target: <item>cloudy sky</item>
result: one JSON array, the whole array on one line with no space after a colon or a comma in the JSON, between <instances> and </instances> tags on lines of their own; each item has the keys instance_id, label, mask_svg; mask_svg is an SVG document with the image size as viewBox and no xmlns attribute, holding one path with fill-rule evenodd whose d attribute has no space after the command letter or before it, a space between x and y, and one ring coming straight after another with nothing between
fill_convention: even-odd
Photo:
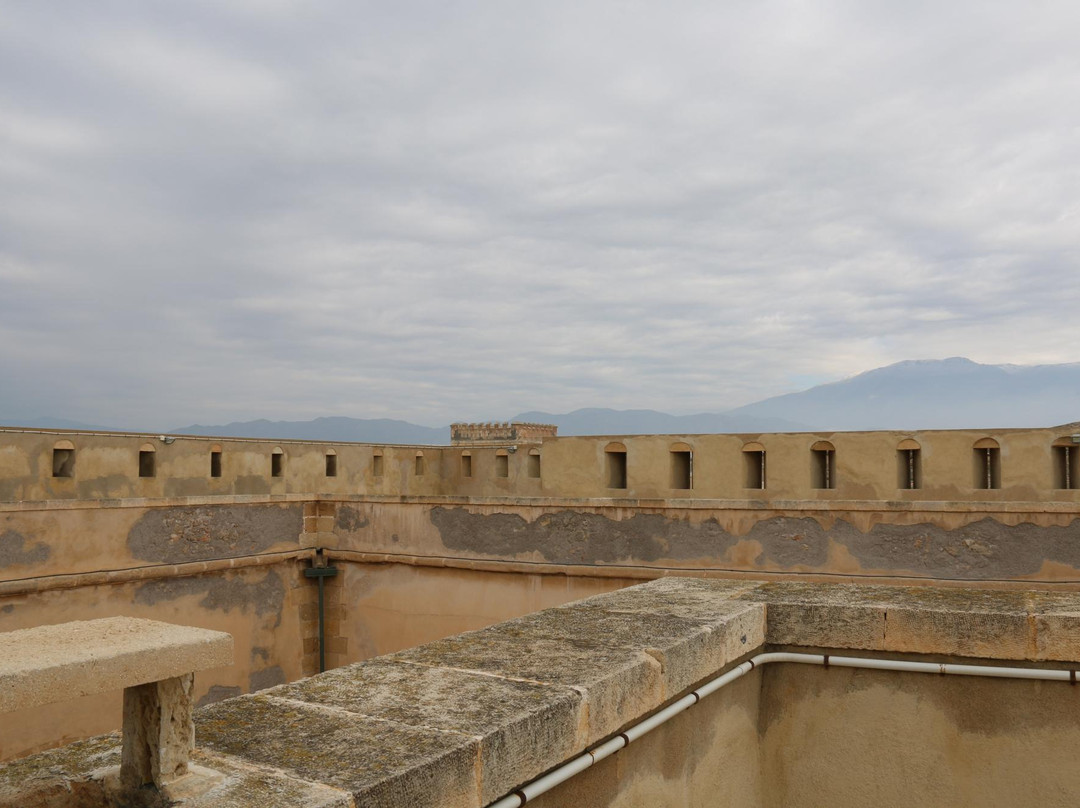
<instances>
[{"instance_id":1,"label":"cloudy sky","mask_svg":"<svg viewBox=\"0 0 1080 808\"><path fill-rule=\"evenodd\" d=\"M152 429L257 418L397 417L429 424L589 406L646 407L677 413L720 410L905 359L963 355L982 362L1050 363L1080 361L1080 3L1063 2L630 2L334 2L278 0L0 2L0 422L34 414Z\"/></svg>"}]
</instances>

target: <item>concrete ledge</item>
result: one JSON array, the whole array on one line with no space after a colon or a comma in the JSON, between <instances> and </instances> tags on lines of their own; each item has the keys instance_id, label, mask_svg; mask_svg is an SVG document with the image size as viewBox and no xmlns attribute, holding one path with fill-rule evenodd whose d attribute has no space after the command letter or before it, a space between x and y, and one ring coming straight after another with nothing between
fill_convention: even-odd
<instances>
[{"instance_id":1,"label":"concrete ledge","mask_svg":"<svg viewBox=\"0 0 1080 808\"><path fill-rule=\"evenodd\" d=\"M231 665L233 660L233 638L226 633L135 618L118 617L17 630L0 634L0 713L177 677L194 671Z\"/></svg>"},{"instance_id":2,"label":"concrete ledge","mask_svg":"<svg viewBox=\"0 0 1080 808\"><path fill-rule=\"evenodd\" d=\"M740 599L767 605L767 642L776 645L866 650L921 654L939 654L1005 660L1080 661L1080 593L1053 592L993 591L977 589L788 583L768 583L738 595Z\"/></svg>"}]
</instances>

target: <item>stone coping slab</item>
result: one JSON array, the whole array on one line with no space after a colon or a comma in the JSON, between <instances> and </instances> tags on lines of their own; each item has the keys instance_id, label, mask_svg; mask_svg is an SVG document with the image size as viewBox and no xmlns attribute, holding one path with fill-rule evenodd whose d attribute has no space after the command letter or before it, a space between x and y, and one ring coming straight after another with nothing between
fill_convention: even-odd
<instances>
[{"instance_id":1,"label":"stone coping slab","mask_svg":"<svg viewBox=\"0 0 1080 808\"><path fill-rule=\"evenodd\" d=\"M741 600L765 604L767 611L767 642L774 645L856 649L902 653L935 654L1006 660L1055 661L1080 661L1080 593L839 584L765 583L736 596Z\"/></svg>"},{"instance_id":2,"label":"stone coping slab","mask_svg":"<svg viewBox=\"0 0 1080 808\"><path fill-rule=\"evenodd\" d=\"M489 803L519 784L549 760L564 760L585 744L581 724L582 693L570 687L514 680L449 668L377 659L335 670L319 676L262 691L261 695L338 708L348 712L419 728L430 728L472 736L479 744L480 787L482 800Z\"/></svg>"},{"instance_id":3,"label":"stone coping slab","mask_svg":"<svg viewBox=\"0 0 1080 808\"><path fill-rule=\"evenodd\" d=\"M138 618L115 617L86 621L79 621L0 633L0 713L163 680L206 669L231 665L233 661L233 638L226 633Z\"/></svg>"},{"instance_id":4,"label":"stone coping slab","mask_svg":"<svg viewBox=\"0 0 1080 808\"><path fill-rule=\"evenodd\" d=\"M338 805L342 794L354 804L379 808L404 805L480 807L652 712L689 687L766 646L797 646L1032 661L1080 659L1080 594L761 582L670 577L550 609L195 711L197 751L192 763L231 773L235 784L261 776L278 785L264 790L263 808L291 805ZM64 749L42 755L38 767L63 766Z\"/></svg>"},{"instance_id":5,"label":"stone coping slab","mask_svg":"<svg viewBox=\"0 0 1080 808\"><path fill-rule=\"evenodd\" d=\"M479 740L466 734L411 726L355 714L336 708L291 701L259 694L222 701L197 712L196 735L199 744L210 751L271 768L301 780L335 787L350 793L359 805L473 808L479 805L479 785L475 770Z\"/></svg>"}]
</instances>

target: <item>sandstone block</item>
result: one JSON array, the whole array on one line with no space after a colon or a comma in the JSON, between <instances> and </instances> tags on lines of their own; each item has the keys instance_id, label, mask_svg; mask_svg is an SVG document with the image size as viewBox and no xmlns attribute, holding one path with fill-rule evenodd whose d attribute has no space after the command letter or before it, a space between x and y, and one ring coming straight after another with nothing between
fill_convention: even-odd
<instances>
[{"instance_id":1,"label":"sandstone block","mask_svg":"<svg viewBox=\"0 0 1080 808\"><path fill-rule=\"evenodd\" d=\"M172 678L200 670L231 665L233 660L232 637L226 633L135 618L117 617L17 630L0 634L0 712L40 705Z\"/></svg>"},{"instance_id":2,"label":"sandstone block","mask_svg":"<svg viewBox=\"0 0 1080 808\"><path fill-rule=\"evenodd\" d=\"M331 706L353 713L415 727L435 728L476 738L480 746L480 788L482 804L493 801L517 785L561 763L585 745L579 734L581 695L572 688L511 680L453 669L377 659L331 671L323 675L265 691L263 695Z\"/></svg>"},{"instance_id":3,"label":"sandstone block","mask_svg":"<svg viewBox=\"0 0 1080 808\"><path fill-rule=\"evenodd\" d=\"M479 803L475 766L479 742L471 736L429 728L419 728L353 714L341 709L259 695L226 700L197 711L195 722L200 745L215 753L229 755L249 763L272 767L288 776L341 789L351 794L357 804L372 808L391 808L396 806L475 808Z\"/></svg>"}]
</instances>

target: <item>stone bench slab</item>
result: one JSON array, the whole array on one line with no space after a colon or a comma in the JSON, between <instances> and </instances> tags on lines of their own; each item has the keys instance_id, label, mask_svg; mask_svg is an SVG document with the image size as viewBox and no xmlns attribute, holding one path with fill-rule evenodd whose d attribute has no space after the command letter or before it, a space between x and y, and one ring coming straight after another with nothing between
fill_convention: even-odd
<instances>
[{"instance_id":1,"label":"stone bench slab","mask_svg":"<svg viewBox=\"0 0 1080 808\"><path fill-rule=\"evenodd\" d=\"M228 666L233 663L233 640L227 633L136 618L116 617L17 630L0 634L0 712L64 701L76 697L107 692L177 677L199 670Z\"/></svg>"}]
</instances>

